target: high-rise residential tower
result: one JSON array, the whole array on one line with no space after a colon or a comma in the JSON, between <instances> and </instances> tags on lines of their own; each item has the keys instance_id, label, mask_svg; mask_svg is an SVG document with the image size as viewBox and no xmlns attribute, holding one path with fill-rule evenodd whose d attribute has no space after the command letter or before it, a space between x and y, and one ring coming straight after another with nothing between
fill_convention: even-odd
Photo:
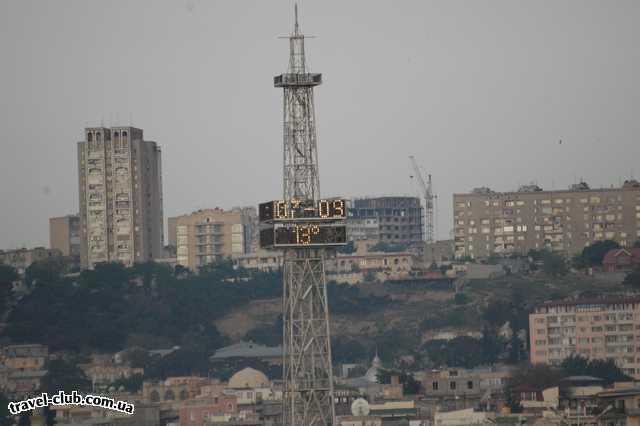
<instances>
[{"instance_id":1,"label":"high-rise residential tower","mask_svg":"<svg viewBox=\"0 0 640 426\"><path fill-rule=\"evenodd\" d=\"M85 128L85 140L78 143L79 190L81 234L81 264L83 268L93 268L96 263L117 261L129 266L136 262L145 262L161 256L163 244L163 228L161 158L160 149L155 142L143 140L143 130L133 127Z\"/></svg>"}]
</instances>

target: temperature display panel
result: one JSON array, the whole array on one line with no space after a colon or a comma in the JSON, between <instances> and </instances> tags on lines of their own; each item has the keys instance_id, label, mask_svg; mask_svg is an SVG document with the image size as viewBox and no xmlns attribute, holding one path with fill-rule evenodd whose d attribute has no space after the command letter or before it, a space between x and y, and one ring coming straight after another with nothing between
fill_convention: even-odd
<instances>
[{"instance_id":1,"label":"temperature display panel","mask_svg":"<svg viewBox=\"0 0 640 426\"><path fill-rule=\"evenodd\" d=\"M262 248L279 247L302 247L325 246L335 246L347 244L346 225L317 224L286 224L267 228L260 231L260 244Z\"/></svg>"},{"instance_id":2,"label":"temperature display panel","mask_svg":"<svg viewBox=\"0 0 640 426\"><path fill-rule=\"evenodd\" d=\"M346 203L344 199L333 199L316 201L310 200L292 200L288 202L283 200L270 201L259 205L259 219L262 222L279 221L288 221L300 219L312 220L317 219L339 220L346 219L347 215Z\"/></svg>"}]
</instances>

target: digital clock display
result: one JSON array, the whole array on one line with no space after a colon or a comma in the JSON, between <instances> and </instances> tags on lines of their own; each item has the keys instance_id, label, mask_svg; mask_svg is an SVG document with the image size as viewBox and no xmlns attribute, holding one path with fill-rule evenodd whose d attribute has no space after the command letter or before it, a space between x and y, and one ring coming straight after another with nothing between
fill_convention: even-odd
<instances>
[{"instance_id":1,"label":"digital clock display","mask_svg":"<svg viewBox=\"0 0 640 426\"><path fill-rule=\"evenodd\" d=\"M309 200L295 200L287 201L279 200L263 203L259 205L259 220L262 222L275 221L287 221L301 219L321 219L340 220L346 218L346 202L342 199L335 199L333 200L321 200L317 201Z\"/></svg>"},{"instance_id":2,"label":"digital clock display","mask_svg":"<svg viewBox=\"0 0 640 426\"><path fill-rule=\"evenodd\" d=\"M260 230L260 244L262 248L275 247L294 247L317 246L333 246L346 244L346 226L342 225L318 224L288 224L279 226L278 225Z\"/></svg>"}]
</instances>

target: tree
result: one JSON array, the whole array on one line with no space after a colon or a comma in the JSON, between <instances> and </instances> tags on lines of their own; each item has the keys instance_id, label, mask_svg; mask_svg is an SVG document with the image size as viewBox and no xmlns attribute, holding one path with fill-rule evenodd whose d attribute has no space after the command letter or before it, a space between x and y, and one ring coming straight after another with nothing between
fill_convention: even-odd
<instances>
[{"instance_id":1,"label":"tree","mask_svg":"<svg viewBox=\"0 0 640 426\"><path fill-rule=\"evenodd\" d=\"M0 392L0 426L8 426L14 424L11 413L9 412L8 407L9 400L7 398L4 393Z\"/></svg>"},{"instance_id":2,"label":"tree","mask_svg":"<svg viewBox=\"0 0 640 426\"><path fill-rule=\"evenodd\" d=\"M277 346L282 344L283 320L282 315L279 315L273 324L262 325L252 329L247 332L244 337L244 340L253 342L269 346Z\"/></svg>"},{"instance_id":3,"label":"tree","mask_svg":"<svg viewBox=\"0 0 640 426\"><path fill-rule=\"evenodd\" d=\"M633 246L633 248L640 248L640 239L636 240Z\"/></svg>"},{"instance_id":4,"label":"tree","mask_svg":"<svg viewBox=\"0 0 640 426\"><path fill-rule=\"evenodd\" d=\"M132 393L136 393L142 389L143 381L143 375L138 374L127 377L120 378L114 381L109 387L113 386L117 391L121 388L128 392Z\"/></svg>"},{"instance_id":5,"label":"tree","mask_svg":"<svg viewBox=\"0 0 640 426\"><path fill-rule=\"evenodd\" d=\"M515 388L521 385L528 385L534 388L542 390L550 387L557 386L565 373L560 369L549 366L545 364L526 364L514 371L514 372L508 383L511 388Z\"/></svg>"},{"instance_id":6,"label":"tree","mask_svg":"<svg viewBox=\"0 0 640 426\"><path fill-rule=\"evenodd\" d=\"M372 282L376 280L376 275L375 271L371 270L367 270L364 274L363 278L364 282Z\"/></svg>"},{"instance_id":7,"label":"tree","mask_svg":"<svg viewBox=\"0 0 640 426\"><path fill-rule=\"evenodd\" d=\"M91 381L86 377L84 373L77 365L80 360L76 358L68 360L60 359L51 360L48 365L48 373L45 377L43 384L44 390L50 393L55 393L61 390L69 393L76 389L79 392L87 392L91 390Z\"/></svg>"},{"instance_id":8,"label":"tree","mask_svg":"<svg viewBox=\"0 0 640 426\"><path fill-rule=\"evenodd\" d=\"M565 358L562 363L561 367L566 375L570 376L581 375L593 376L604 380L606 385L618 381L626 381L631 380L615 363L612 359L605 360L599 359L587 359L578 355Z\"/></svg>"},{"instance_id":9,"label":"tree","mask_svg":"<svg viewBox=\"0 0 640 426\"><path fill-rule=\"evenodd\" d=\"M347 254L351 254L355 252L356 250L355 246L354 241L350 240L352 241L348 241L346 245L339 247L337 251L340 253Z\"/></svg>"},{"instance_id":10,"label":"tree","mask_svg":"<svg viewBox=\"0 0 640 426\"><path fill-rule=\"evenodd\" d=\"M588 266L597 266L601 265L604 257L609 250L620 248L620 245L616 241L610 240L604 240L602 241L598 241L591 245L584 248L581 255L583 259L582 263Z\"/></svg>"},{"instance_id":11,"label":"tree","mask_svg":"<svg viewBox=\"0 0 640 426\"><path fill-rule=\"evenodd\" d=\"M565 259L561 256L546 249L543 254L542 261L543 262L542 269L545 274L549 276L556 277L566 275L567 271L568 273Z\"/></svg>"},{"instance_id":12,"label":"tree","mask_svg":"<svg viewBox=\"0 0 640 426\"><path fill-rule=\"evenodd\" d=\"M383 384L391 384L391 376L398 376L399 382L403 387L403 393L407 395L415 395L420 393L422 389L422 385L413 377L413 375L405 371L396 371L390 370L382 369L378 371L377 378L378 383Z\"/></svg>"},{"instance_id":13,"label":"tree","mask_svg":"<svg viewBox=\"0 0 640 426\"><path fill-rule=\"evenodd\" d=\"M472 368L484 363L485 357L480 340L466 336L459 336L449 341L443 340L431 340L425 343L423 347L426 353L434 367L438 367L442 366Z\"/></svg>"},{"instance_id":14,"label":"tree","mask_svg":"<svg viewBox=\"0 0 640 426\"><path fill-rule=\"evenodd\" d=\"M482 337L480 340L480 344L483 357L483 364L493 364L497 362L498 358L504 350L504 344L498 335L495 328L484 327L482 331Z\"/></svg>"},{"instance_id":15,"label":"tree","mask_svg":"<svg viewBox=\"0 0 640 426\"><path fill-rule=\"evenodd\" d=\"M542 261L544 252L544 250L542 250L530 249L527 254L530 259L535 262Z\"/></svg>"},{"instance_id":16,"label":"tree","mask_svg":"<svg viewBox=\"0 0 640 426\"><path fill-rule=\"evenodd\" d=\"M511 385L507 384L504 392L506 396L505 399L505 405L509 408L511 413L522 413L523 409L519 399L515 395L515 391Z\"/></svg>"},{"instance_id":17,"label":"tree","mask_svg":"<svg viewBox=\"0 0 640 426\"><path fill-rule=\"evenodd\" d=\"M512 318L513 314L513 307L511 303L501 300L494 300L488 304L483 314L483 319L488 322L491 326L496 327L500 327Z\"/></svg>"},{"instance_id":18,"label":"tree","mask_svg":"<svg viewBox=\"0 0 640 426\"><path fill-rule=\"evenodd\" d=\"M522 340L518 336L516 332L514 332L508 344L509 349L508 356L508 363L515 364L526 359L526 352Z\"/></svg>"},{"instance_id":19,"label":"tree","mask_svg":"<svg viewBox=\"0 0 640 426\"><path fill-rule=\"evenodd\" d=\"M395 244L384 242L381 241L374 245L369 248L369 252L401 252L407 250L407 245L399 243Z\"/></svg>"},{"instance_id":20,"label":"tree","mask_svg":"<svg viewBox=\"0 0 640 426\"><path fill-rule=\"evenodd\" d=\"M459 305L464 305L468 303L469 303L469 297L463 293L456 293L454 297L454 304Z\"/></svg>"},{"instance_id":21,"label":"tree","mask_svg":"<svg viewBox=\"0 0 640 426\"><path fill-rule=\"evenodd\" d=\"M13 287L13 283L18 280L19 276L16 270L11 266L0 263L0 315L4 314L8 301L11 296Z\"/></svg>"},{"instance_id":22,"label":"tree","mask_svg":"<svg viewBox=\"0 0 640 426\"><path fill-rule=\"evenodd\" d=\"M367 349L358 340L345 338L346 337L335 337L332 342L331 350L334 363L354 363L367 359Z\"/></svg>"},{"instance_id":23,"label":"tree","mask_svg":"<svg viewBox=\"0 0 640 426\"><path fill-rule=\"evenodd\" d=\"M144 368L148 364L150 360L150 356L147 350L139 348L134 348L126 351L123 355L123 361L128 364L133 368Z\"/></svg>"},{"instance_id":24,"label":"tree","mask_svg":"<svg viewBox=\"0 0 640 426\"><path fill-rule=\"evenodd\" d=\"M44 282L50 283L58 281L65 269L65 264L62 258L48 258L50 259L45 259L34 262L25 270L25 284L30 287L36 284Z\"/></svg>"},{"instance_id":25,"label":"tree","mask_svg":"<svg viewBox=\"0 0 640 426\"><path fill-rule=\"evenodd\" d=\"M627 274L623 282L623 285L627 285L631 287L636 290L640 290L640 268L637 268L632 271L628 273Z\"/></svg>"}]
</instances>

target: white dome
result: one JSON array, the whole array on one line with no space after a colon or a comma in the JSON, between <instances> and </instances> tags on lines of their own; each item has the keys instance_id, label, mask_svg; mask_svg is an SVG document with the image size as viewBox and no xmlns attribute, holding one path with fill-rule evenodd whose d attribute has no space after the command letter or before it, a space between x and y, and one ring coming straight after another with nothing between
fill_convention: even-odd
<instances>
[{"instance_id":1,"label":"white dome","mask_svg":"<svg viewBox=\"0 0 640 426\"><path fill-rule=\"evenodd\" d=\"M230 379L228 383L229 388L237 389L258 388L269 387L269 381L265 374L252 368L248 367L234 374Z\"/></svg>"}]
</instances>

